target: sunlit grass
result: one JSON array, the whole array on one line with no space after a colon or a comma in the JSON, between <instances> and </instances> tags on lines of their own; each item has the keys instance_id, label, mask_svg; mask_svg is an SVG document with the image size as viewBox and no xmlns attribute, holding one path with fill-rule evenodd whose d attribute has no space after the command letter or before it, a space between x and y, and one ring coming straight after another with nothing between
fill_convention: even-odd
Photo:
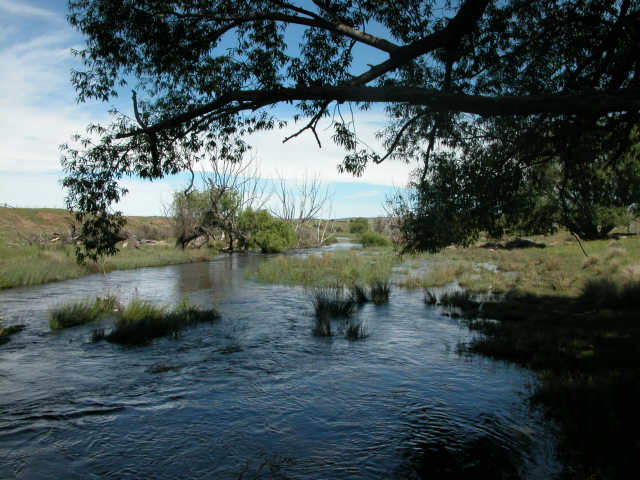
<instances>
[{"instance_id":1,"label":"sunlit grass","mask_svg":"<svg viewBox=\"0 0 640 480\"><path fill-rule=\"evenodd\" d=\"M482 293L490 292L497 293L516 292L569 297L577 297L587 282L597 278L605 278L618 282L640 278L640 237L630 237L623 240L606 240L583 242L583 246L589 256L585 256L577 242L562 241L543 249L500 250L477 247L449 249L434 255L422 255L417 258L437 263L423 275L409 274L401 284L410 288L441 287L456 281L465 289Z\"/></svg>"},{"instance_id":2,"label":"sunlit grass","mask_svg":"<svg viewBox=\"0 0 640 480\"><path fill-rule=\"evenodd\" d=\"M325 252L321 256L315 255L304 258L282 255L269 260L262 263L254 275L258 281L270 283L295 284L308 286L367 285L375 281L384 281L390 277L393 265L400 262L393 252L372 252L338 251L336 252Z\"/></svg>"},{"instance_id":3,"label":"sunlit grass","mask_svg":"<svg viewBox=\"0 0 640 480\"><path fill-rule=\"evenodd\" d=\"M118 300L112 296L108 296L104 298L97 297L94 301L88 299L71 301L51 308L49 310L49 325L52 330L59 330L93 322L109 314L114 314L120 307Z\"/></svg>"},{"instance_id":4,"label":"sunlit grass","mask_svg":"<svg viewBox=\"0 0 640 480\"><path fill-rule=\"evenodd\" d=\"M99 327L93 332L92 341L98 341L104 338L109 342L128 345L139 345L148 343L156 338L167 337L177 338L185 329L198 323L214 321L220 319L220 313L216 308L206 309L189 304L186 298L175 308L163 305L157 305L151 302L135 298L119 313L112 327L108 330L103 327Z\"/></svg>"},{"instance_id":5,"label":"sunlit grass","mask_svg":"<svg viewBox=\"0 0 640 480\"><path fill-rule=\"evenodd\" d=\"M204 249L182 250L169 245L149 245L140 250L134 249L123 249L114 256L103 259L96 263L78 264L75 257L74 248L70 246L12 246L0 245L0 288L7 288L33 285L75 278L94 273L138 268L152 266L187 263L206 260L218 253Z\"/></svg>"}]
</instances>

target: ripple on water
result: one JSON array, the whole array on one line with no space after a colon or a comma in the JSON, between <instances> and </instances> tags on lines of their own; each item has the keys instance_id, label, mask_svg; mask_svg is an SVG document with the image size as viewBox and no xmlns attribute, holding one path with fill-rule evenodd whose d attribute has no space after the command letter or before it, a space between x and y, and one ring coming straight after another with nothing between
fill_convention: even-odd
<instances>
[{"instance_id":1,"label":"ripple on water","mask_svg":"<svg viewBox=\"0 0 640 480\"><path fill-rule=\"evenodd\" d=\"M236 255L204 263L118 272L41 286L0 292L0 315L22 318L28 327L0 349L0 478L78 479L95 478L283 478L325 479L430 478L549 478L559 467L553 462L553 446L542 423L520 398L534 378L525 370L479 357L461 358L446 347L468 339L470 334L455 321L424 305L421 292L395 289L389 306L366 305L357 312L370 336L352 343L339 334L328 340L312 336L310 304L301 288L257 284L244 279L244 268L255 268L264 257ZM124 348L106 343L89 344L90 326L52 334L47 331L47 307L63 298L101 294L107 291L170 302L187 294L204 305L218 303L224 316L220 321L198 327L177 340L162 340L142 348Z\"/></svg>"}]
</instances>

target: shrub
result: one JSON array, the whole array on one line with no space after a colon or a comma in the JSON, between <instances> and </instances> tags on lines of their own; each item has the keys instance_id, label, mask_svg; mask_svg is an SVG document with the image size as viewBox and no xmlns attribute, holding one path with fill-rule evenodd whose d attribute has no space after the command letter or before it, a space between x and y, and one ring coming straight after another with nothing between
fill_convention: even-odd
<instances>
[{"instance_id":1,"label":"shrub","mask_svg":"<svg viewBox=\"0 0 640 480\"><path fill-rule=\"evenodd\" d=\"M279 253L297 244L297 236L292 225L286 221L275 219L265 210L255 210L248 208L239 215L239 229L242 233L240 240L240 249L254 249L258 248L264 253Z\"/></svg>"},{"instance_id":2,"label":"shrub","mask_svg":"<svg viewBox=\"0 0 640 480\"><path fill-rule=\"evenodd\" d=\"M366 232L361 235L360 240L364 248L373 247L386 247L391 246L392 242L387 236L379 233L371 232Z\"/></svg>"},{"instance_id":3,"label":"shrub","mask_svg":"<svg viewBox=\"0 0 640 480\"><path fill-rule=\"evenodd\" d=\"M297 237L294 228L290 223L276 219L271 219L273 220L256 233L255 238L255 242L260 248L263 253L280 253L296 245L297 241Z\"/></svg>"},{"instance_id":4,"label":"shrub","mask_svg":"<svg viewBox=\"0 0 640 480\"><path fill-rule=\"evenodd\" d=\"M358 217L350 222L349 229L350 233L357 234L361 234L368 231L368 220L362 217Z\"/></svg>"}]
</instances>

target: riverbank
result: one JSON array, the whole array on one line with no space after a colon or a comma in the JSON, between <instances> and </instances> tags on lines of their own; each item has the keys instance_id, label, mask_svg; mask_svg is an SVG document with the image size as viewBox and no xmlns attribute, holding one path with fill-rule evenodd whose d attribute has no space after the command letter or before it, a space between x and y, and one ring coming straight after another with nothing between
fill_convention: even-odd
<instances>
[{"instance_id":1,"label":"riverbank","mask_svg":"<svg viewBox=\"0 0 640 480\"><path fill-rule=\"evenodd\" d=\"M105 258L96 263L88 263L80 265L76 262L75 247L64 243L70 235L69 228L72 218L68 211L60 209L34 209L1 207L0 212L0 289L34 285L75 278L95 273L104 273L115 270L124 270L147 267L197 262L207 260L218 254L217 250L204 248L181 250L174 247L174 242L169 238L171 234L171 225L169 219L162 217L127 217L127 230L138 238L150 239L152 243L144 243L137 248L121 248L120 252L112 257Z\"/></svg>"},{"instance_id":2,"label":"riverbank","mask_svg":"<svg viewBox=\"0 0 640 480\"><path fill-rule=\"evenodd\" d=\"M146 245L138 249L128 248L122 249L116 255L102 259L95 263L77 264L74 247L70 246L18 246L14 247L0 246L0 289L34 285L75 278L95 273L104 273L116 270L126 270L146 267L190 263L208 260L219 253L215 250L205 249L192 249L182 250L170 245Z\"/></svg>"}]
</instances>

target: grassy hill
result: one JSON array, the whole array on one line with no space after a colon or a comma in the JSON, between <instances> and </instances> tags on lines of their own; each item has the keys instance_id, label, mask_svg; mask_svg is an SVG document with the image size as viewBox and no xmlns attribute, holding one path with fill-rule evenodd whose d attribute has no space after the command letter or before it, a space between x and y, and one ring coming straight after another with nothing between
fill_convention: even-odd
<instances>
[{"instance_id":1,"label":"grassy hill","mask_svg":"<svg viewBox=\"0 0 640 480\"><path fill-rule=\"evenodd\" d=\"M6 288L33 285L83 276L88 274L116 270L203 261L218 253L211 249L181 250L174 247L171 220L163 217L127 217L126 229L131 231L138 239L165 240L153 245L145 244L140 249L124 248L115 256L102 259L96 263L77 264L73 245L64 244L64 239L70 238L72 215L65 209L37 209L0 207L0 288Z\"/></svg>"},{"instance_id":2,"label":"grassy hill","mask_svg":"<svg viewBox=\"0 0 640 480\"><path fill-rule=\"evenodd\" d=\"M67 234L73 221L73 217L68 210L43 208L41 209L0 207L0 243L23 243L28 239L39 237L43 239ZM126 228L132 231L137 238L145 238L155 240L171 237L172 233L171 219L164 217L126 217L127 221Z\"/></svg>"}]
</instances>

